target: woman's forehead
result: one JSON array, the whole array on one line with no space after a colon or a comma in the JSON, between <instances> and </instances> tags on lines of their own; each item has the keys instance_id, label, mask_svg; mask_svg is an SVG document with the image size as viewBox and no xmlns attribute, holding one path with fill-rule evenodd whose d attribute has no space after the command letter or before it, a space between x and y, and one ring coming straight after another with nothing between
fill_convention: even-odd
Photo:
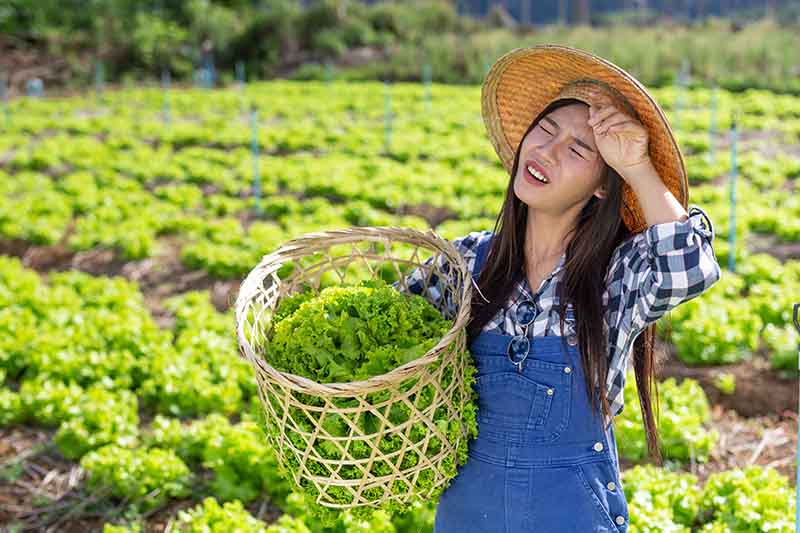
<instances>
[{"instance_id":1,"label":"woman's forehead","mask_svg":"<svg viewBox=\"0 0 800 533\"><path fill-rule=\"evenodd\" d=\"M574 120L577 125L585 125L589 115L589 108L588 104L578 103L572 103L552 110L546 115L552 118L556 118Z\"/></svg>"},{"instance_id":2,"label":"woman's forehead","mask_svg":"<svg viewBox=\"0 0 800 533\"><path fill-rule=\"evenodd\" d=\"M572 104L553 110L543 117L542 122L548 123L554 127L556 123L559 129L566 129L570 131L572 135L580 139L593 148L595 147L594 136L592 128L588 124L588 110L587 106L578 104Z\"/></svg>"}]
</instances>

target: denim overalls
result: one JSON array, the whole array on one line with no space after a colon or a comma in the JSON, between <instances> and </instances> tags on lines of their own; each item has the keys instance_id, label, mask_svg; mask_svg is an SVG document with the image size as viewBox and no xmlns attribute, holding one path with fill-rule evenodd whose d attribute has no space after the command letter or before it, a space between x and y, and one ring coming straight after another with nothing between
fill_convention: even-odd
<instances>
[{"instance_id":1,"label":"denim overalls","mask_svg":"<svg viewBox=\"0 0 800 533\"><path fill-rule=\"evenodd\" d=\"M478 394L478 437L469 442L469 459L441 495L436 509L434 533L588 533L592 532L623 533L628 530L628 506L620 483L618 457L612 424L603 428L602 415L593 418L577 345L565 343L566 351L562 349L562 336L535 336L521 374L507 356L507 348L512 336L483 331L469 347L477 368L475 388ZM488 250L488 239L478 249L473 276L476 281Z\"/></svg>"}]
</instances>

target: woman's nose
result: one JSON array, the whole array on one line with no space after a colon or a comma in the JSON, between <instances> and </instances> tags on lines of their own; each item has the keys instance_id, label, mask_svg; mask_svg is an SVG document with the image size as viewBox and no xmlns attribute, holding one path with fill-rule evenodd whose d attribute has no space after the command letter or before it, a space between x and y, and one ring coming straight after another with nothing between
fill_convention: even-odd
<instances>
[{"instance_id":1,"label":"woman's nose","mask_svg":"<svg viewBox=\"0 0 800 533\"><path fill-rule=\"evenodd\" d=\"M559 146L558 142L554 139L551 139L541 146L538 151L540 155L540 159L542 164L548 166L552 166L558 159L557 153Z\"/></svg>"}]
</instances>

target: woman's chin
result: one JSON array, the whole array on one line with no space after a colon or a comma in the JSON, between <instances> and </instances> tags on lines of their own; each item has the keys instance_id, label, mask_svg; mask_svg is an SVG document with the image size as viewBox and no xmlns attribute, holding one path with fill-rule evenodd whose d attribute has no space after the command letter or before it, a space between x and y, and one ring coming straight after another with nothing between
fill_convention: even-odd
<instances>
[{"instance_id":1,"label":"woman's chin","mask_svg":"<svg viewBox=\"0 0 800 533\"><path fill-rule=\"evenodd\" d=\"M534 206L540 202L542 197L541 194L541 190L532 185L525 182L523 178L516 181L514 187L514 192L517 198L524 203L529 205Z\"/></svg>"}]
</instances>

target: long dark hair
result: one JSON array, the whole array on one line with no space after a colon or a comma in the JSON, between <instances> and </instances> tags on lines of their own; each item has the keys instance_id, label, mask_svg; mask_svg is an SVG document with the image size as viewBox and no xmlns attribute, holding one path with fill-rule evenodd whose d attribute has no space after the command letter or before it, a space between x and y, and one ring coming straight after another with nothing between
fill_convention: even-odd
<instances>
[{"instance_id":1,"label":"long dark hair","mask_svg":"<svg viewBox=\"0 0 800 533\"><path fill-rule=\"evenodd\" d=\"M605 385L609 359L608 336L604 326L602 300L608 263L615 248L632 234L623 223L619 214L622 201L622 179L612 167L605 165L603 178L607 186L607 196L602 201L593 195L581 211L567 248L563 280L557 287L561 330L563 338L566 303L572 303L586 384L594 413L599 416L596 402L598 391L604 420L611 416ZM511 290L525 275L524 245L528 208L514 193L514 182L518 169L522 140L517 148L503 205L495 223L494 234L485 263L477 282L480 292L473 291L470 322L466 325L469 345L508 300ZM658 409L658 392L655 370L656 361L654 356L655 324L650 324L639 334L633 345L634 368L648 446L648 452L658 465L662 464L658 434L652 411L651 389L655 389L656 405ZM523 140L545 115L562 106L584 102L574 99L563 99L552 102L535 118L522 137ZM595 386L592 376L598 376L599 392Z\"/></svg>"}]
</instances>

